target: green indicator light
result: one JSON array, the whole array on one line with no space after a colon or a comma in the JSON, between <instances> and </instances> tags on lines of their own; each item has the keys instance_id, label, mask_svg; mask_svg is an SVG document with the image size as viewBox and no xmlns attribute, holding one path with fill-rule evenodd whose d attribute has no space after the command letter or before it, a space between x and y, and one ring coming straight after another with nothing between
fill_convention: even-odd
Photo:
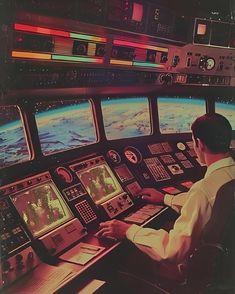
<instances>
[{"instance_id":1,"label":"green indicator light","mask_svg":"<svg viewBox=\"0 0 235 294\"><path fill-rule=\"evenodd\" d=\"M106 38L99 37L88 35L81 34L75 33L70 33L70 37L73 38L85 40L92 41L102 42L106 42Z\"/></svg>"},{"instance_id":2,"label":"green indicator light","mask_svg":"<svg viewBox=\"0 0 235 294\"><path fill-rule=\"evenodd\" d=\"M164 68L164 65L156 64L147 63L143 62L133 62L133 65L136 66L149 67Z\"/></svg>"},{"instance_id":3,"label":"green indicator light","mask_svg":"<svg viewBox=\"0 0 235 294\"><path fill-rule=\"evenodd\" d=\"M96 63L103 63L103 59L94 58L86 57L71 56L59 55L52 55L52 59L54 60L69 61L79 62Z\"/></svg>"}]
</instances>

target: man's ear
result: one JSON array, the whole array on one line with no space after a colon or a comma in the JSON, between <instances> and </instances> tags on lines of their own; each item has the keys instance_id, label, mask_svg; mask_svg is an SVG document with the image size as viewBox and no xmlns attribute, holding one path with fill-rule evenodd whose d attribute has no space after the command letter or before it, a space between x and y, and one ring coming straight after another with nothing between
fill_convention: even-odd
<instances>
[{"instance_id":1,"label":"man's ear","mask_svg":"<svg viewBox=\"0 0 235 294\"><path fill-rule=\"evenodd\" d=\"M206 145L200 140L202 139L197 138L196 141L197 139L196 144L198 144L198 146L197 147L201 149L203 151L205 151L206 147Z\"/></svg>"}]
</instances>

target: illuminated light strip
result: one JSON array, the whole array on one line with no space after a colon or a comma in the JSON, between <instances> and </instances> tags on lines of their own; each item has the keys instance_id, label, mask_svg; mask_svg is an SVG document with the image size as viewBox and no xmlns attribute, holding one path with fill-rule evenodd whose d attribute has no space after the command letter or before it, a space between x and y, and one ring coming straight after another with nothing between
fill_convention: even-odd
<instances>
[{"instance_id":1,"label":"illuminated light strip","mask_svg":"<svg viewBox=\"0 0 235 294\"><path fill-rule=\"evenodd\" d=\"M160 64L154 64L143 62L133 62L133 66L149 67L161 68L165 68L165 66Z\"/></svg>"},{"instance_id":2,"label":"illuminated light strip","mask_svg":"<svg viewBox=\"0 0 235 294\"><path fill-rule=\"evenodd\" d=\"M138 43L126 41L120 40L114 40L113 43L115 45L120 45L134 47L145 49L149 49L163 52L168 52L168 48L160 47L156 46L146 45Z\"/></svg>"},{"instance_id":3,"label":"illuminated light strip","mask_svg":"<svg viewBox=\"0 0 235 294\"><path fill-rule=\"evenodd\" d=\"M71 38L86 40L91 41L102 42L106 42L107 40L107 38L98 37L90 35L81 34L68 32L66 31L62 31L53 29L45 28L34 26L15 23L14 25L14 29L20 31L24 31L29 32L42 34L49 35L59 36Z\"/></svg>"},{"instance_id":4,"label":"illuminated light strip","mask_svg":"<svg viewBox=\"0 0 235 294\"><path fill-rule=\"evenodd\" d=\"M13 51L12 52L12 57L25 58L38 59L42 59L51 60L51 54L35 53L29 52Z\"/></svg>"},{"instance_id":5,"label":"illuminated light strip","mask_svg":"<svg viewBox=\"0 0 235 294\"><path fill-rule=\"evenodd\" d=\"M52 58L52 60L70 61L80 62L95 63L99 63L99 64L103 63L103 59L98 58L84 57L73 56L59 55L54 55L53 53Z\"/></svg>"},{"instance_id":6,"label":"illuminated light strip","mask_svg":"<svg viewBox=\"0 0 235 294\"><path fill-rule=\"evenodd\" d=\"M133 64L133 62L132 61L128 61L118 60L111 59L110 62L110 64L125 65L127 65L132 66Z\"/></svg>"},{"instance_id":7,"label":"illuminated light strip","mask_svg":"<svg viewBox=\"0 0 235 294\"><path fill-rule=\"evenodd\" d=\"M70 33L69 32L52 29L44 28L35 26L20 24L16 23L15 25L14 23L14 29L17 30L31 32L36 33L49 35L53 35L65 37L70 37Z\"/></svg>"},{"instance_id":8,"label":"illuminated light strip","mask_svg":"<svg viewBox=\"0 0 235 294\"><path fill-rule=\"evenodd\" d=\"M81 34L75 33L70 33L70 37L73 38L86 40L91 41L101 42L105 42L108 40L105 38L99 37L88 35Z\"/></svg>"}]
</instances>

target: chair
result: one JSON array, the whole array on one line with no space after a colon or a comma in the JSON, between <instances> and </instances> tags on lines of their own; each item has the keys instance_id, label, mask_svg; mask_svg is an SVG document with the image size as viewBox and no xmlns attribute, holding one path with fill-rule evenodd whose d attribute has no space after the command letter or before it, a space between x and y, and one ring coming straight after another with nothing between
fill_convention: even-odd
<instances>
[{"instance_id":1,"label":"chair","mask_svg":"<svg viewBox=\"0 0 235 294\"><path fill-rule=\"evenodd\" d=\"M144 279L130 273L120 272L118 279L126 291L121 293L135 294L141 293L152 294L166 293L175 294L202 294L206 293L221 294L228 294L235 293L235 180L231 180L220 188L217 193L210 220L205 227L202 234L202 240L189 259L187 273L185 281L181 283L170 280L160 278L160 281L152 281ZM118 290L111 293L120 293Z\"/></svg>"},{"instance_id":2,"label":"chair","mask_svg":"<svg viewBox=\"0 0 235 294\"><path fill-rule=\"evenodd\" d=\"M213 208L211 217L204 229L202 235L202 240L199 246L195 250L189 261L189 266L187 276L187 284L197 289L203 289L208 292L212 290L220 291L222 293L231 293L232 288L235 289L234 281L235 283L235 180L231 180L225 184L218 190Z\"/></svg>"}]
</instances>

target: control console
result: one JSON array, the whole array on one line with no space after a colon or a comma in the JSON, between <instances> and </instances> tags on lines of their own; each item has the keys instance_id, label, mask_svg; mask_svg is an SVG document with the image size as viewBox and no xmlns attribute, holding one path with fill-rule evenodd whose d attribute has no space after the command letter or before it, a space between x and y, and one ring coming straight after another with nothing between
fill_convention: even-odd
<instances>
[{"instance_id":1,"label":"control console","mask_svg":"<svg viewBox=\"0 0 235 294\"><path fill-rule=\"evenodd\" d=\"M127 193L124 193L120 195L102 204L101 204L104 209L110 218L114 218L115 217L124 211L125 211L129 208L134 205L134 204L130 197Z\"/></svg>"},{"instance_id":2,"label":"control console","mask_svg":"<svg viewBox=\"0 0 235 294\"><path fill-rule=\"evenodd\" d=\"M37 266L38 266L40 262L38 257L35 253L35 252L31 246L29 246L24 249L10 257L6 259L1 260L0 269L0 288L2 287L6 287L27 273L32 270Z\"/></svg>"}]
</instances>

